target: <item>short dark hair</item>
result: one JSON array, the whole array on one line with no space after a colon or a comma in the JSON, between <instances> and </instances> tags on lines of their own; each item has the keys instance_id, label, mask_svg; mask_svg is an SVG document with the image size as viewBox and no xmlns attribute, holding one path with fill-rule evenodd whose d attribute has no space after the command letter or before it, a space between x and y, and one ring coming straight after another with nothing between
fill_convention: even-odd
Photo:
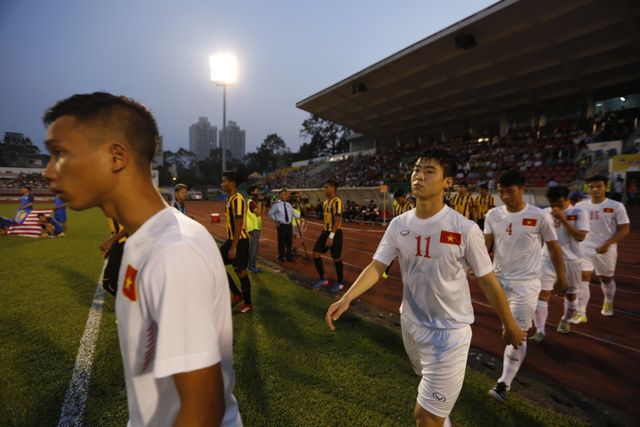
<instances>
[{"instance_id":1,"label":"short dark hair","mask_svg":"<svg viewBox=\"0 0 640 427\"><path fill-rule=\"evenodd\" d=\"M560 200L561 198L568 199L570 191L568 187L562 186L555 186L549 188L547 192L546 196L549 201L554 202Z\"/></svg>"},{"instance_id":2,"label":"short dark hair","mask_svg":"<svg viewBox=\"0 0 640 427\"><path fill-rule=\"evenodd\" d=\"M433 160L442 167L444 177L454 177L457 170L457 162L455 156L444 150L438 149L430 149L418 155L414 162L414 164L418 163L421 159Z\"/></svg>"},{"instance_id":3,"label":"short dark hair","mask_svg":"<svg viewBox=\"0 0 640 427\"><path fill-rule=\"evenodd\" d=\"M607 177L603 175L595 175L588 178L587 178L586 182L589 183L597 181L601 181L604 182L605 186L608 182L608 177Z\"/></svg>"},{"instance_id":4,"label":"short dark hair","mask_svg":"<svg viewBox=\"0 0 640 427\"><path fill-rule=\"evenodd\" d=\"M103 92L96 92L89 94L78 94L59 101L45 112L42 120L47 127L61 116L71 116L83 123L90 122L98 123L108 128L121 130L130 145L137 154L136 159L140 164L145 166L152 161L159 141L159 133L156 121L151 113L145 106L130 98L123 96L118 96Z\"/></svg>"},{"instance_id":5,"label":"short dark hair","mask_svg":"<svg viewBox=\"0 0 640 427\"><path fill-rule=\"evenodd\" d=\"M394 198L404 197L406 196L406 192L405 191L401 189L397 189L394 193Z\"/></svg>"},{"instance_id":6,"label":"short dark hair","mask_svg":"<svg viewBox=\"0 0 640 427\"><path fill-rule=\"evenodd\" d=\"M508 187L515 185L520 187L524 186L525 182L525 178L523 174L516 170L512 170L504 173L499 177L498 183L502 186Z\"/></svg>"},{"instance_id":7,"label":"short dark hair","mask_svg":"<svg viewBox=\"0 0 640 427\"><path fill-rule=\"evenodd\" d=\"M238 182L238 176L236 172L232 171L226 171L221 175L229 181L234 182L237 186Z\"/></svg>"},{"instance_id":8,"label":"short dark hair","mask_svg":"<svg viewBox=\"0 0 640 427\"><path fill-rule=\"evenodd\" d=\"M174 190L177 191L184 189L187 189L188 191L188 187L187 185L182 183L179 183L175 185Z\"/></svg>"},{"instance_id":9,"label":"short dark hair","mask_svg":"<svg viewBox=\"0 0 640 427\"><path fill-rule=\"evenodd\" d=\"M30 191L33 190L30 188L32 187L28 185L24 185L21 187L25 188Z\"/></svg>"},{"instance_id":10,"label":"short dark hair","mask_svg":"<svg viewBox=\"0 0 640 427\"><path fill-rule=\"evenodd\" d=\"M279 194L285 193L288 192L287 188L282 188L279 192Z\"/></svg>"},{"instance_id":11,"label":"short dark hair","mask_svg":"<svg viewBox=\"0 0 640 427\"><path fill-rule=\"evenodd\" d=\"M330 179L324 182L325 185L329 185L333 187L333 188L337 190L338 188L338 184L336 180Z\"/></svg>"},{"instance_id":12,"label":"short dark hair","mask_svg":"<svg viewBox=\"0 0 640 427\"><path fill-rule=\"evenodd\" d=\"M483 183L478 186L479 189L483 189L488 190L488 185L485 183Z\"/></svg>"}]
</instances>

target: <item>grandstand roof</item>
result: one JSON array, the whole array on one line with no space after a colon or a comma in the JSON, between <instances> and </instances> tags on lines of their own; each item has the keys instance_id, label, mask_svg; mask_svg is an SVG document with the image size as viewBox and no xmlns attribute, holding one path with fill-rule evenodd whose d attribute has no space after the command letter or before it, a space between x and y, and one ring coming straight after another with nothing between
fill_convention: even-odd
<instances>
[{"instance_id":1,"label":"grandstand roof","mask_svg":"<svg viewBox=\"0 0 640 427\"><path fill-rule=\"evenodd\" d=\"M378 138L409 138L462 128L463 124L496 123L497 118L529 114L533 111L548 111L567 105L584 105L583 112L588 102L640 91L640 2L636 0L503 0L410 46L327 88L297 103L297 107L326 119L339 123L365 135Z\"/></svg>"}]
</instances>

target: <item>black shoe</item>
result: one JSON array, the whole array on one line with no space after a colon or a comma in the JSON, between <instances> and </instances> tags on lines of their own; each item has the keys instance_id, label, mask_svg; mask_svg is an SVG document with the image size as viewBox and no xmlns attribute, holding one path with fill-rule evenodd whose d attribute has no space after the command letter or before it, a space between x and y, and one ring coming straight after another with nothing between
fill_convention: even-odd
<instances>
[{"instance_id":1,"label":"black shoe","mask_svg":"<svg viewBox=\"0 0 640 427\"><path fill-rule=\"evenodd\" d=\"M489 391L489 395L501 402L504 402L506 399L508 388L504 382L499 382Z\"/></svg>"}]
</instances>

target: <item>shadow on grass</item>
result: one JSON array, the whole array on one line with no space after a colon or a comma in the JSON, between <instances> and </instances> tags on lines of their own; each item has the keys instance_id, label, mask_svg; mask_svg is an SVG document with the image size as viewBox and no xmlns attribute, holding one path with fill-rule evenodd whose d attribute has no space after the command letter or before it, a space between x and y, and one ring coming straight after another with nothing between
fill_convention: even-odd
<instances>
[{"instance_id":1,"label":"shadow on grass","mask_svg":"<svg viewBox=\"0 0 640 427\"><path fill-rule=\"evenodd\" d=\"M3 349L0 383L0 398L2 405L0 416L2 425L28 426L57 424L67 386L70 380L74 364L75 354L72 355L63 350L53 341L35 331L35 327L24 321L16 320L11 323L10 333L2 333L1 340Z\"/></svg>"}]
</instances>

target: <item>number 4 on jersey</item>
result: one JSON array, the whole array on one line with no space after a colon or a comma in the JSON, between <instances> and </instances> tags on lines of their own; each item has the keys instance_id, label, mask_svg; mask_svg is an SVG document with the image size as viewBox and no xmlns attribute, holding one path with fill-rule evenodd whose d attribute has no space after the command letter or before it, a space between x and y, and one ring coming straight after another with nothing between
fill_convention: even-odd
<instances>
[{"instance_id":1,"label":"number 4 on jersey","mask_svg":"<svg viewBox=\"0 0 640 427\"><path fill-rule=\"evenodd\" d=\"M506 229L505 231L510 235L512 235L512 223L509 223L509 224Z\"/></svg>"}]
</instances>

